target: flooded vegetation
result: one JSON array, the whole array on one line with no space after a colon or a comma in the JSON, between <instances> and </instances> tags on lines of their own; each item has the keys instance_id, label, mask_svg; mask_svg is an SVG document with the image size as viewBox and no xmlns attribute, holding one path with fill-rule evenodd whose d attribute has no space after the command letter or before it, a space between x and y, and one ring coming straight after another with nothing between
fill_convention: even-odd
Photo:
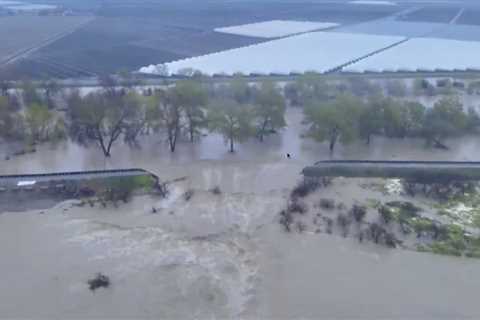
<instances>
[{"instance_id":1,"label":"flooded vegetation","mask_svg":"<svg viewBox=\"0 0 480 320\"><path fill-rule=\"evenodd\" d=\"M351 178L338 178L327 183L309 182L302 181L291 193L287 208L281 211L279 221L286 231L335 234L356 239L361 243L369 241L390 248L397 248L457 256L478 257L480 241L478 220L480 216L469 206L465 205L465 198L469 202L478 197L478 183L465 182L426 184L397 179Z\"/></svg>"},{"instance_id":2,"label":"flooded vegetation","mask_svg":"<svg viewBox=\"0 0 480 320\"><path fill-rule=\"evenodd\" d=\"M209 87L202 82L186 82L174 88L144 93L130 89L110 91L108 87L89 95L53 94L51 108L42 89L35 89L40 100L33 112L25 101L31 99L10 88L5 98L20 101L15 116L24 117L26 111L32 113L22 136L2 135L1 174L141 167L156 175L167 192L157 193L151 181L141 179L133 184L114 181L105 189L89 182L67 198L36 206L35 193L27 193L31 205L18 212L0 206L0 243L8 263L0 264L0 272L8 279L31 279L4 283L0 291L0 314L7 316L38 317L70 316L87 317L232 318L361 317L422 317L437 314L448 317L479 316L475 294L480 286L475 274L480 266L479 215L476 209L480 197L477 181L437 184L398 179L336 177L304 180L302 169L324 159L439 160L476 161L480 149L474 113L467 110L477 97L457 88L451 89L459 98L436 92L422 108L403 101L422 101L430 96L414 93L411 80L399 83L325 81L306 77L294 83L253 85L241 81ZM336 104L345 108L318 121L303 108L327 108ZM372 94L345 95L340 88L366 85L373 88ZM425 134L426 117L440 123ZM64 125L61 138L53 134L58 120ZM364 132L363 120L375 124L375 130ZM33 297L25 307L24 298L27 290ZM433 137L448 148L428 142ZM8 201L7 193L0 193L0 202ZM36 152L14 154L28 147ZM417 111L419 122L409 122ZM102 128L92 128L93 123L102 123ZM449 124L449 130L443 130L441 124Z\"/></svg>"}]
</instances>

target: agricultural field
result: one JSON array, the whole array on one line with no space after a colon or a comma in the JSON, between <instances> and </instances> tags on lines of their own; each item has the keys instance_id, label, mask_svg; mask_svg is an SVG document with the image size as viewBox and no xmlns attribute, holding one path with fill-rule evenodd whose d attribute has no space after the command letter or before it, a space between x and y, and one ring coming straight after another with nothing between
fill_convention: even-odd
<instances>
[{"instance_id":1,"label":"agricultural field","mask_svg":"<svg viewBox=\"0 0 480 320\"><path fill-rule=\"evenodd\" d=\"M390 49L364 59L345 68L344 71L356 72L373 71L395 71L406 70L410 71L423 70L457 70L480 69L480 61L477 59L480 54L480 42L451 40L428 38L415 38L401 44Z\"/></svg>"},{"instance_id":2,"label":"agricultural field","mask_svg":"<svg viewBox=\"0 0 480 320\"><path fill-rule=\"evenodd\" d=\"M402 16L402 20L407 21L421 22L444 23L449 23L458 13L462 6L436 6L434 7L424 7L418 10L412 12L406 15Z\"/></svg>"},{"instance_id":3,"label":"agricultural field","mask_svg":"<svg viewBox=\"0 0 480 320\"><path fill-rule=\"evenodd\" d=\"M428 35L428 37L457 40L476 41L480 41L480 26L470 25L465 25L455 24L453 25L447 25L444 27L437 29L433 32Z\"/></svg>"},{"instance_id":4,"label":"agricultural field","mask_svg":"<svg viewBox=\"0 0 480 320\"><path fill-rule=\"evenodd\" d=\"M79 10L91 9L96 16L95 20L82 28L47 46L0 72L0 76L9 79L31 77L35 78L39 75L58 77L77 77L92 74L114 73L123 70L137 70L144 65L164 63L264 42L269 39L214 32L216 28L275 20L290 20L350 24L388 16L402 9L402 6L368 6L343 3L330 3L314 2L301 4L291 1L228 2L216 1L198 3L189 1L176 1L172 3L145 1L122 1L104 1L101 6L92 1L79 5ZM77 7L79 1L49 0L42 3ZM28 36L24 41L29 43Z\"/></svg>"},{"instance_id":5,"label":"agricultural field","mask_svg":"<svg viewBox=\"0 0 480 320\"><path fill-rule=\"evenodd\" d=\"M331 31L334 32L341 32L367 34L390 35L409 37L418 37L432 32L440 28L444 28L445 24L420 22L406 22L387 19L382 20L372 21L362 23L345 26L342 26Z\"/></svg>"},{"instance_id":6,"label":"agricultural field","mask_svg":"<svg viewBox=\"0 0 480 320\"><path fill-rule=\"evenodd\" d=\"M479 8L470 7L465 9L465 10L458 20L457 19L457 24L476 25L480 25L480 18L479 20L480 12L480 8Z\"/></svg>"},{"instance_id":7,"label":"agricultural field","mask_svg":"<svg viewBox=\"0 0 480 320\"><path fill-rule=\"evenodd\" d=\"M253 37L268 38L284 37L285 36L312 31L317 31L338 26L338 23L321 22L299 21L276 20L262 22L228 27L216 28L215 31L223 33L240 35Z\"/></svg>"},{"instance_id":8,"label":"agricultural field","mask_svg":"<svg viewBox=\"0 0 480 320\"><path fill-rule=\"evenodd\" d=\"M74 17L52 16L48 17L36 16L11 16L0 18L0 39L2 39L0 46L0 64L13 55L27 49L42 45L46 41L65 32L67 32L88 21L89 17Z\"/></svg>"},{"instance_id":9,"label":"agricultural field","mask_svg":"<svg viewBox=\"0 0 480 320\"><path fill-rule=\"evenodd\" d=\"M169 72L174 74L186 68L195 69L207 74L233 74L239 72L246 74L252 74L256 73L265 74L275 73L286 74L293 72L304 72L312 70L323 72L329 71L360 57L389 46L405 39L401 37L322 32L314 32L272 41L261 44L225 51L204 56L186 59L166 64ZM142 68L142 72L150 72L149 67Z\"/></svg>"},{"instance_id":10,"label":"agricultural field","mask_svg":"<svg viewBox=\"0 0 480 320\"><path fill-rule=\"evenodd\" d=\"M271 51L257 52L262 48L277 47L266 42L277 37L294 36L299 33L316 31L326 22L340 25L327 31L365 36L374 35L414 38L419 37L474 41L480 40L478 23L479 9L472 3L464 6L459 3L414 5L410 2L398 1L345 1L336 3L319 1L304 2L263 0L254 3L241 1L210 1L201 3L183 0L173 3L123 0L98 2L90 1L80 4L72 0L30 1L35 4L63 5L96 15L95 19L80 29L44 47L1 70L0 78L13 79L47 77L71 78L138 70L145 66L169 63L171 68L179 70L178 66L187 67L186 63L207 61L206 69L217 72L227 72L243 69L238 65L247 60L252 60L249 72L273 72L300 71L314 64L318 71L329 70L342 64L374 53L383 47L373 46L373 50L368 52L359 49L360 56L349 51L348 56L331 59L326 52L315 43L308 47L323 51L310 59L317 59L325 54L329 61L310 62L304 61L311 53L291 50L270 62ZM35 36L24 30L25 35L0 47L0 59L3 50L11 53L10 47L21 47L33 45L42 38L42 32L49 24L42 24ZM221 70L213 65L222 65L224 61L211 62L214 57L239 59L226 70ZM328 48L327 51L340 51L345 48L343 44L336 48ZM262 59L269 62L263 66L254 66ZM81 19L78 17L48 17L58 19ZM289 65L279 67L275 64L281 60ZM43 17L14 17L25 19L39 19ZM249 52L245 57L239 58L238 53ZM295 60L304 60L303 65L299 66ZM5 29L0 23L0 35ZM292 24L277 21L297 21Z\"/></svg>"}]
</instances>

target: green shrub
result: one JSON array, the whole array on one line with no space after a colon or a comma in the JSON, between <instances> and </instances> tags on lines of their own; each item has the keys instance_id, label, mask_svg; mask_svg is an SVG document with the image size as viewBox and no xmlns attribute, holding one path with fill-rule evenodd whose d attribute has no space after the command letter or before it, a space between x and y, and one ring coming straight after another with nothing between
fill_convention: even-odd
<instances>
[{"instance_id":1,"label":"green shrub","mask_svg":"<svg viewBox=\"0 0 480 320\"><path fill-rule=\"evenodd\" d=\"M430 245L431 251L436 254L448 255L455 256L461 256L462 252L456 248L452 246L447 242L437 242Z\"/></svg>"}]
</instances>

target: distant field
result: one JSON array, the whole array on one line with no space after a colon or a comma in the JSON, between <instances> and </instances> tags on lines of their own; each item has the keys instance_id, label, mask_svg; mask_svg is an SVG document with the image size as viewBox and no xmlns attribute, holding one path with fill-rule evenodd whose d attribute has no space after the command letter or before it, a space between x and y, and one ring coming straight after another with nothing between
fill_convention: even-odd
<instances>
[{"instance_id":1,"label":"distant field","mask_svg":"<svg viewBox=\"0 0 480 320\"><path fill-rule=\"evenodd\" d=\"M272 20L270 21L266 21L250 24L218 28L215 29L216 32L262 38L271 38L282 37L294 34L330 28L338 26L338 23L302 21L282 20Z\"/></svg>"},{"instance_id":2,"label":"distant field","mask_svg":"<svg viewBox=\"0 0 480 320\"><path fill-rule=\"evenodd\" d=\"M264 43L267 39L251 33L247 36L214 32L216 28L242 25L274 20L322 22L326 21L341 24L331 32L407 37L433 37L462 40L480 41L480 5L473 1L468 4L452 1L438 4L428 1L394 1L397 5L350 5L347 0L337 3L321 0L304 1L288 0L260 0L256 1L234 0L208 0L204 1L186 0L167 1L157 0L44 0L46 4L70 4L91 10L96 16L95 20L61 39L50 44L0 71L0 78L49 77L69 78L116 72L123 70L136 70L145 65L166 63ZM39 43L53 34L69 28L78 17L12 17L0 19L0 59L9 53ZM249 56L252 64L259 63L252 72L261 71L265 61L270 65L281 52L269 52L269 54L257 53L255 57ZM301 60L310 53L298 52L284 59ZM335 57L325 57L327 61L317 68L324 69L334 64ZM460 11L465 5L465 10L454 25L447 25ZM5 25L12 19L18 19L16 23L18 30ZM321 57L325 52L321 51L311 53ZM226 63L227 67L233 67L237 61ZM271 66L271 70L281 71L281 67ZM314 43L311 47L316 51L318 44ZM416 9L410 13L406 9ZM451 60L446 60L447 66Z\"/></svg>"},{"instance_id":3,"label":"distant field","mask_svg":"<svg viewBox=\"0 0 480 320\"><path fill-rule=\"evenodd\" d=\"M40 50L31 56L31 60L60 63L69 67L99 74L116 72L122 69L135 70L146 64L173 61L187 57L225 50L264 41L260 39L217 33L212 30L208 31L161 25L157 19L123 18L100 17L83 28Z\"/></svg>"},{"instance_id":4,"label":"distant field","mask_svg":"<svg viewBox=\"0 0 480 320\"><path fill-rule=\"evenodd\" d=\"M206 74L219 74L224 73L229 75L239 72L246 74L268 74L272 73L287 74L291 72L305 72L310 71L327 72L353 60L394 44L404 39L403 37L324 32L312 32L255 45L173 62L167 64L168 70L174 74L185 68L192 68ZM155 68L147 67L142 69L143 72L150 72Z\"/></svg>"},{"instance_id":5,"label":"distant field","mask_svg":"<svg viewBox=\"0 0 480 320\"><path fill-rule=\"evenodd\" d=\"M85 17L68 17L54 16L50 17L32 16L14 16L10 17L0 17L0 63L12 55L23 50L39 45L50 38L69 30L89 19Z\"/></svg>"},{"instance_id":6,"label":"distant field","mask_svg":"<svg viewBox=\"0 0 480 320\"><path fill-rule=\"evenodd\" d=\"M450 20L454 18L461 8L459 5L458 7L452 6L438 7L426 7L419 10L413 12L403 17L403 20L407 21L426 22L446 23L450 22Z\"/></svg>"},{"instance_id":7,"label":"distant field","mask_svg":"<svg viewBox=\"0 0 480 320\"><path fill-rule=\"evenodd\" d=\"M462 70L473 69L480 70L480 42L451 40L428 38L414 38L390 49L374 55L351 65L344 69L346 71L358 72L371 71L412 71L423 70L427 71L442 70Z\"/></svg>"},{"instance_id":8,"label":"distant field","mask_svg":"<svg viewBox=\"0 0 480 320\"><path fill-rule=\"evenodd\" d=\"M97 16L94 20L79 30L39 50L30 56L11 65L0 73L0 77L15 79L27 77L77 77L92 74L113 73L122 70L137 70L144 65L163 63L264 42L266 39L214 32L215 28L273 20L326 21L343 24L349 24L384 17L401 10L401 6L362 6L343 3L334 3L283 1L197 1L184 0L170 1L128 0L81 1L67 0L47 0L41 3L74 5L81 3L80 9L90 7ZM41 36L28 33L29 28L18 38L26 44ZM34 31L38 34L47 24ZM55 26L54 30L62 29ZM30 19L37 17L24 17ZM22 25L34 25L30 23Z\"/></svg>"},{"instance_id":9,"label":"distant field","mask_svg":"<svg viewBox=\"0 0 480 320\"><path fill-rule=\"evenodd\" d=\"M367 34L388 35L411 37L421 36L446 27L447 24L419 22L412 22L389 20L378 20L374 21L368 22L342 27L340 27L333 30L335 32L341 32Z\"/></svg>"},{"instance_id":10,"label":"distant field","mask_svg":"<svg viewBox=\"0 0 480 320\"><path fill-rule=\"evenodd\" d=\"M462 15L457 21L457 24L465 24L476 25L480 25L480 8L467 8Z\"/></svg>"}]
</instances>

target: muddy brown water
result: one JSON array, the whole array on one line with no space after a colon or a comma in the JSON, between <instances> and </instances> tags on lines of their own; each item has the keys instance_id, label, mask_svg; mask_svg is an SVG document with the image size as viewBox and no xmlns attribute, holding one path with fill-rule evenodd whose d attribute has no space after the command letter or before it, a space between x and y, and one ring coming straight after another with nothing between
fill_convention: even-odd
<instances>
[{"instance_id":1,"label":"muddy brown water","mask_svg":"<svg viewBox=\"0 0 480 320\"><path fill-rule=\"evenodd\" d=\"M140 151L121 146L114 148L112 158L105 162L99 150L87 149L68 143L55 146L40 146L36 153L1 161L0 173L15 173L131 167L143 167L166 179L186 176L186 180L172 185L169 198L165 200L143 196L117 208L78 207L69 202L59 204L52 209L0 214L0 244L2 256L0 264L0 317L57 318L158 318L195 319L252 318L425 319L480 318L478 303L480 261L383 248L333 236L309 234L285 234L277 222L278 212L286 203L289 190L299 180L302 167L318 160L329 159L328 146L300 138L302 112L291 108L288 112L288 129L262 143L252 141L238 146L238 152L230 155L221 137L210 135L197 144L181 143L176 153L170 155L166 144L157 137L148 138ZM337 159L479 160L479 139L472 137L450 143L450 151L424 150L422 141L375 139L369 147L359 143L339 148L333 157ZM112 278L111 288L90 292L85 281L100 271ZM193 199L186 203L181 195L189 188L196 190ZM218 184L224 193L215 196L207 190ZM294 156L287 160L286 152ZM158 210L152 215L152 207Z\"/></svg>"}]
</instances>

